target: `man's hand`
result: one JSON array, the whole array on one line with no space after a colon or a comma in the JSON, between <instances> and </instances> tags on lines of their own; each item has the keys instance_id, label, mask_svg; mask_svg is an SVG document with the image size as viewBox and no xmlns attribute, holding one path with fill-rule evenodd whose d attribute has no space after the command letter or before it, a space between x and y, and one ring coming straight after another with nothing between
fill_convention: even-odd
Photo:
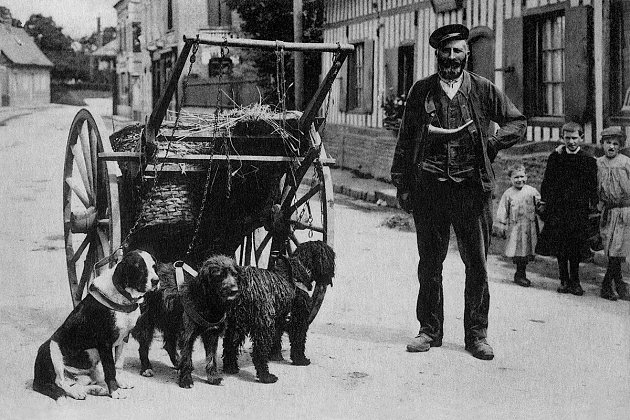
<instances>
[{"instance_id":1,"label":"man's hand","mask_svg":"<svg viewBox=\"0 0 630 420\"><path fill-rule=\"evenodd\" d=\"M505 239L507 238L507 235L506 226L498 223L493 225L492 230L492 236L499 237Z\"/></svg>"},{"instance_id":2,"label":"man's hand","mask_svg":"<svg viewBox=\"0 0 630 420\"><path fill-rule=\"evenodd\" d=\"M407 191L402 191L398 190L397 193L397 199L400 207L405 211L409 213L411 213L412 209L410 193Z\"/></svg>"}]
</instances>

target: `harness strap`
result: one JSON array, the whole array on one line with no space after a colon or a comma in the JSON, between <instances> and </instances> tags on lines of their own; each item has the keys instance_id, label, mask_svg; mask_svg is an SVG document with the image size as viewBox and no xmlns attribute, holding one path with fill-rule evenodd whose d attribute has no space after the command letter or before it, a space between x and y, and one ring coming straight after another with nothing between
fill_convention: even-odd
<instances>
[{"instance_id":1,"label":"harness strap","mask_svg":"<svg viewBox=\"0 0 630 420\"><path fill-rule=\"evenodd\" d=\"M193 277L198 277L198 272L194 270L194 269L184 262L180 260L173 263L175 268L175 272L176 282L178 290L180 290L185 280L184 275L184 271Z\"/></svg>"},{"instance_id":2,"label":"harness strap","mask_svg":"<svg viewBox=\"0 0 630 420\"><path fill-rule=\"evenodd\" d=\"M288 274L295 287L307 293L308 295L309 291L308 288L301 282L300 282L296 280L294 275L293 274L293 268L291 264L289 259L285 256L280 254L277 258L283 260L288 268ZM306 269L302 263L298 260L298 263L304 267Z\"/></svg>"}]
</instances>

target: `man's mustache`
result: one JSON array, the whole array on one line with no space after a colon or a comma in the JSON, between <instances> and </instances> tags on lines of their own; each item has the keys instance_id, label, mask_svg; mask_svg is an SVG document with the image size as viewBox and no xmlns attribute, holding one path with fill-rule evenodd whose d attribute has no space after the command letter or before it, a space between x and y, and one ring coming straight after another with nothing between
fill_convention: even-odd
<instances>
[{"instance_id":1,"label":"man's mustache","mask_svg":"<svg viewBox=\"0 0 630 420\"><path fill-rule=\"evenodd\" d=\"M445 67L460 67L464 64L464 60L460 59L442 59L444 60L440 60L440 64L441 64Z\"/></svg>"}]
</instances>

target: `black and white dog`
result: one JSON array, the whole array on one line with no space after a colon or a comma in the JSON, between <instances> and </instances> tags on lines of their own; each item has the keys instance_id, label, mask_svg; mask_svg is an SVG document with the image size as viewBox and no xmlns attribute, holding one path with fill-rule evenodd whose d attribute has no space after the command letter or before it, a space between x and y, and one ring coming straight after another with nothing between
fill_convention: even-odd
<instances>
[{"instance_id":1,"label":"black and white dog","mask_svg":"<svg viewBox=\"0 0 630 420\"><path fill-rule=\"evenodd\" d=\"M56 400L67 395L75 399L85 399L86 395L109 395L113 398L126 398L118 389L131 387L118 382L116 376L116 364L120 361L124 344L130 331L135 325L140 313L138 301L148 291L156 287L159 281L156 272L156 263L148 252L136 250L126 254L114 268L106 270L94 279L85 298L78 304L49 340L40 346L35 363L33 389Z\"/></svg>"}]
</instances>

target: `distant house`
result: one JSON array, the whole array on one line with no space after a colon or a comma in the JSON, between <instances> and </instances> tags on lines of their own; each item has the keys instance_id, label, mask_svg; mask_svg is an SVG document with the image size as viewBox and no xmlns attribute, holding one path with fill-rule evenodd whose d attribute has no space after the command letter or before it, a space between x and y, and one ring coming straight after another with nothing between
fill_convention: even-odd
<instances>
[{"instance_id":1,"label":"distant house","mask_svg":"<svg viewBox=\"0 0 630 420\"><path fill-rule=\"evenodd\" d=\"M119 47L119 41L115 39L90 53L91 58L90 63L91 63L90 70L93 74L92 76L99 74L105 74L109 78L109 74L114 72L116 67L116 59ZM94 80L93 76L90 80ZM107 82L111 82L108 78Z\"/></svg>"},{"instance_id":2,"label":"distant house","mask_svg":"<svg viewBox=\"0 0 630 420\"><path fill-rule=\"evenodd\" d=\"M6 24L0 23L0 102L2 106L26 106L50 103L50 74L53 64L41 51L30 36L23 29Z\"/></svg>"}]
</instances>

